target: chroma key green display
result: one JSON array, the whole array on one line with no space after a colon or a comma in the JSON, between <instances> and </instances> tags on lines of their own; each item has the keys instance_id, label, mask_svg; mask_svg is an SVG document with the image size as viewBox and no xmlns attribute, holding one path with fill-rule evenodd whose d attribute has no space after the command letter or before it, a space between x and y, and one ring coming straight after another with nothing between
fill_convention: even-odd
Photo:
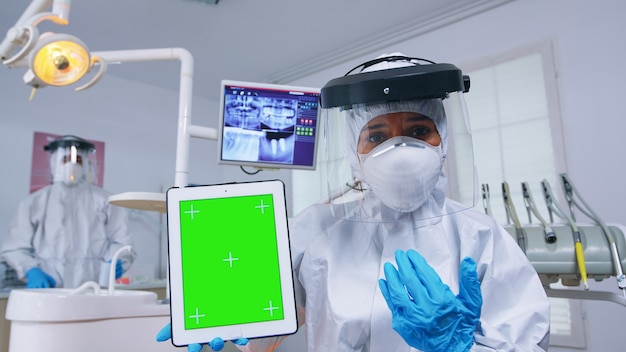
<instances>
[{"instance_id":1,"label":"chroma key green display","mask_svg":"<svg viewBox=\"0 0 626 352\"><path fill-rule=\"evenodd\" d=\"M274 201L271 194L262 195L179 201L182 265L182 285L186 330L284 319L274 211Z\"/></svg>"}]
</instances>

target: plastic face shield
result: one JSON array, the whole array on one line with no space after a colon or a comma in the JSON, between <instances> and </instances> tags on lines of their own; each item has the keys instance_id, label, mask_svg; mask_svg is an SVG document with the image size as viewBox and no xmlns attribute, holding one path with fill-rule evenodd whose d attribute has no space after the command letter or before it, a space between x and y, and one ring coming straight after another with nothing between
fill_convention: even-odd
<instances>
[{"instance_id":1,"label":"plastic face shield","mask_svg":"<svg viewBox=\"0 0 626 352\"><path fill-rule=\"evenodd\" d=\"M400 221L437 219L452 212L473 207L476 203L477 193L471 133L466 107L462 94L469 90L469 77L463 76L458 68L449 64L431 64L422 65L407 60L407 66L344 76L330 81L322 89L321 96L323 137L319 152L321 157L319 167L324 175L325 201L330 204L334 216L357 221ZM366 181L376 177L376 170L364 168L364 161L372 151L362 147L369 142L375 145L399 134L420 141L415 143L385 145L385 149L392 150L399 155L409 155L408 159L380 171L381 175L390 175L388 183L378 187L386 192L388 187L393 191L394 183L398 184L395 191L401 193L404 186L408 190L421 186L421 181L414 184L403 184L403 173L410 166L415 174L421 160L410 159L416 153L401 153L402 148L410 148L427 143L439 151L443 162L434 187L414 192L428 192L427 200L416 209L406 212L388 207L381 200ZM450 210L443 206L446 197L459 201L463 205ZM364 172L375 175L367 177Z\"/></svg>"},{"instance_id":2,"label":"plastic face shield","mask_svg":"<svg viewBox=\"0 0 626 352\"><path fill-rule=\"evenodd\" d=\"M89 154L95 150L94 145L77 137L66 136L54 141L43 148L50 153L50 165L53 182L63 182L69 185L73 185L83 181L91 182L95 174L94 165L90 161Z\"/></svg>"}]
</instances>

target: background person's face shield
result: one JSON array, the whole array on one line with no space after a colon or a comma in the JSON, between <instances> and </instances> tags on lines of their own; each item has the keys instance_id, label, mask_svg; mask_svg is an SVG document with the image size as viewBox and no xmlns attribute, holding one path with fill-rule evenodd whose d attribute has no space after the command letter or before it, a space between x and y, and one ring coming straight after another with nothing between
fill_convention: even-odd
<instances>
[{"instance_id":1,"label":"background person's face shield","mask_svg":"<svg viewBox=\"0 0 626 352\"><path fill-rule=\"evenodd\" d=\"M318 165L324 176L325 196L335 216L358 221L384 221L437 219L452 212L443 206L446 195L463 203L461 207L454 207L454 212L475 206L476 198L472 142L465 105L462 95L469 82L456 67L447 64L411 65L407 67L396 68L347 76L330 81L322 90L322 126L324 137L320 146L321 161ZM460 190L474 194L470 199L459 199Z\"/></svg>"},{"instance_id":2,"label":"background person's face shield","mask_svg":"<svg viewBox=\"0 0 626 352\"><path fill-rule=\"evenodd\" d=\"M50 153L50 167L53 182L62 182L68 186L72 186L82 182L89 182L95 174L92 164L89 159L89 154L94 151L94 145L82 139L72 136L65 136L52 142L43 148Z\"/></svg>"}]
</instances>

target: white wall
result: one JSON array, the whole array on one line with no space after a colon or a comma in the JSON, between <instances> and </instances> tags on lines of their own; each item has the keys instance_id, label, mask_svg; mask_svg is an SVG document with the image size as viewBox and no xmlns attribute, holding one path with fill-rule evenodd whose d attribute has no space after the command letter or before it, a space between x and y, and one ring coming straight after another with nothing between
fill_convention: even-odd
<instances>
[{"instance_id":1,"label":"white wall","mask_svg":"<svg viewBox=\"0 0 626 352\"><path fill-rule=\"evenodd\" d=\"M384 52L400 52L441 62L453 63L461 68L485 57L501 55L508 51L548 41L553 43L558 80L564 142L567 150L567 171L572 181L585 199L605 221L626 224L626 214L623 203L626 198L626 166L624 154L626 147L626 116L623 111L623 87L626 80L626 41L624 37L626 33L626 2L619 0L601 0L592 2L583 0L517 0L479 15L390 47L386 49L298 80L297 84L323 86L329 79L343 75L349 69ZM626 324L626 307L614 303L585 301L587 338L587 351L623 351L623 328ZM592 288L617 292L614 278L601 283L591 282ZM552 348L551 351L570 351L564 348ZM530 144L533 136L528 136Z\"/></svg>"}]
</instances>

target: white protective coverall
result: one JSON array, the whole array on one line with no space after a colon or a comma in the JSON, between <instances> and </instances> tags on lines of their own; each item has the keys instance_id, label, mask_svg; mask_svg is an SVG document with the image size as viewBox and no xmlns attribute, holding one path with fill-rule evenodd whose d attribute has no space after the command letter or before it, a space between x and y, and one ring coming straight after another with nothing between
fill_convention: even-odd
<instances>
[{"instance_id":1,"label":"white protective coverall","mask_svg":"<svg viewBox=\"0 0 626 352\"><path fill-rule=\"evenodd\" d=\"M457 294L460 261L468 255L476 261L483 301L480 323L482 331L474 333L475 343L471 351L547 351L549 327L549 304L536 272L511 236L489 216L474 210L454 211L457 203L448 199L445 204L452 213L441 218L440 222L415 229L413 222L381 223L354 222L333 217L329 205L320 204L307 208L290 222L290 231L299 318L299 322L305 330L308 351L408 352L417 350L410 347L392 328L390 311L379 289L378 279L384 277L383 266L385 262L395 262L394 253L397 249L415 249L423 256L455 294ZM274 339L251 340L242 350L249 351L267 351L278 342Z\"/></svg>"},{"instance_id":2,"label":"white protective coverall","mask_svg":"<svg viewBox=\"0 0 626 352\"><path fill-rule=\"evenodd\" d=\"M392 327L392 315L380 291L378 280L385 277L383 267L385 262L395 263L394 251L416 249L456 295L459 291L459 266L464 257L471 257L476 261L483 302L479 326L474 334L474 345L470 351L547 351L549 335L549 302L536 272L511 235L492 218L482 213L445 197L446 177L442 169L436 187L426 203L412 213L396 212L383 205L373 192L366 192L359 210L372 215L370 221L357 221L338 216L344 209L342 205L330 204L317 204L306 209L290 220L290 235L299 323L305 331L308 351L341 352L415 352ZM446 154L448 141L445 116L438 105L429 105L431 110L409 103L382 105L379 110L368 106L365 113L355 113L357 126L348 138L350 143L356 143L356 135L365 123L380 114L399 111L413 111L432 117L439 132L443 149ZM272 351L279 343L279 338L254 339L240 349L248 351ZM362 175L356 155L351 162L354 175ZM423 213L448 214L438 217L429 217Z\"/></svg>"},{"instance_id":3,"label":"white protective coverall","mask_svg":"<svg viewBox=\"0 0 626 352\"><path fill-rule=\"evenodd\" d=\"M397 249L415 249L423 256L455 294L457 294L460 261L467 256L476 260L483 301L480 323L483 331L475 333L474 351L536 351L547 350L547 336L549 325L549 304L536 272L511 236L491 218L477 211L467 210L454 213L455 202L447 200L444 206L451 208L452 213L441 218L440 222L415 229L413 222L381 223L357 223L333 218L327 205L316 205L307 209L291 222L291 238L294 258L298 307L305 313L304 327L307 338L308 351L415 351L391 328L391 314L377 284L378 279L384 277L383 266L385 262L395 262L394 253Z\"/></svg>"},{"instance_id":4,"label":"white protective coverall","mask_svg":"<svg viewBox=\"0 0 626 352\"><path fill-rule=\"evenodd\" d=\"M108 204L109 193L94 185L81 183L69 188L58 181L35 192L21 202L13 219L2 247L2 258L17 271L18 278L23 279L27 270L37 266L54 278L58 287L76 287L87 281L98 281L101 268L107 267L106 261L111 259L116 251L122 247L131 243L130 235L127 231L125 209ZM135 255L129 255L124 252L120 257L125 269L129 268Z\"/></svg>"}]
</instances>

